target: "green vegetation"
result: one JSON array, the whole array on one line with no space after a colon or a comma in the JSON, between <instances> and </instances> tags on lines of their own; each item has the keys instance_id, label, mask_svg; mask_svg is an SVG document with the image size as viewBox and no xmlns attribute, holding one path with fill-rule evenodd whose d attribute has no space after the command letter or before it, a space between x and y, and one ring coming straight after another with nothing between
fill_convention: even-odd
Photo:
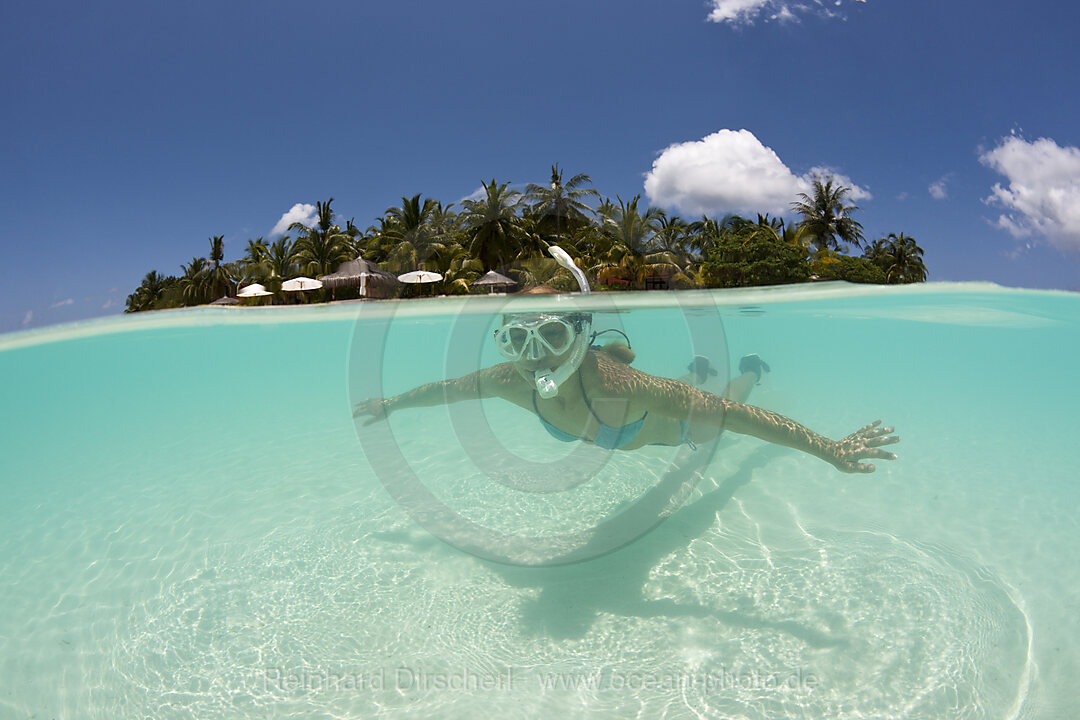
<instances>
[{"instance_id":1,"label":"green vegetation","mask_svg":"<svg viewBox=\"0 0 1080 720\"><path fill-rule=\"evenodd\" d=\"M272 294L271 302L287 302L280 283L299 274L314 277L333 273L342 262L361 256L394 275L422 268L444 275L435 293L469 294L470 283L491 269L516 279L523 287L545 284L567 291L576 287L572 277L544 252L550 244L564 246L591 278L595 289L672 289L738 287L830 280L884 284L920 282L928 277L922 250L911 236L896 232L867 244L862 225L852 217L859 208L849 202L850 190L829 179L814 181L812 195L802 194L791 206L799 219L794 222L759 214L755 220L734 216L687 221L655 208L641 207L641 197L601 199L587 174L577 174L564 182L562 169L554 165L547 185L529 184L523 194L494 179L483 183L482 197L463 201L460 210L420 194L403 198L363 232L350 220L341 228L332 209L333 198L317 203L315 225L292 224L288 235L269 243L260 238L248 241L242 257L233 262L224 262L224 236L211 236L209 257L194 257L177 277L150 272L127 300L127 312L205 304L234 293L242 286L259 282ZM355 290L306 292L304 302L355 297ZM406 285L403 295L429 294L433 291ZM862 250L861 258L843 254L850 246Z\"/></svg>"}]
</instances>

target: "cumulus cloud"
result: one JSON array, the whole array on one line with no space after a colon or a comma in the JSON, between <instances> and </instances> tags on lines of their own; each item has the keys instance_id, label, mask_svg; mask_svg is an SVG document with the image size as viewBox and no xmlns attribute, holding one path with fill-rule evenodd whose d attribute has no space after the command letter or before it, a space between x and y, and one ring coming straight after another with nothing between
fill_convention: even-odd
<instances>
[{"instance_id":1,"label":"cumulus cloud","mask_svg":"<svg viewBox=\"0 0 1080 720\"><path fill-rule=\"evenodd\" d=\"M869 191L858 186L845 176L825 167L815 167L803 175L796 175L786 166L772 149L764 145L748 130L735 131L724 129L696 141L673 144L659 154L645 180L645 191L653 205L672 207L687 215L766 212L777 214L787 211L800 193L810 193L813 179L828 177L851 189L850 198L855 201L871 198Z\"/></svg>"},{"instance_id":2,"label":"cumulus cloud","mask_svg":"<svg viewBox=\"0 0 1080 720\"><path fill-rule=\"evenodd\" d=\"M1002 140L997 147L980 155L980 162L1007 178L1007 186L996 182L984 202L1003 208L1004 212L996 219L996 225L1017 237L1043 236L1059 249L1080 251L1080 149L1072 146L1060 147L1053 139L1043 138L1030 142L1015 134Z\"/></svg>"},{"instance_id":3,"label":"cumulus cloud","mask_svg":"<svg viewBox=\"0 0 1080 720\"><path fill-rule=\"evenodd\" d=\"M710 0L709 4L712 8L707 18L710 22L725 23L733 25L751 25L757 20L786 22L797 21L802 14L814 14L831 18L843 18L842 10L843 0L795 0ZM867 0L852 0L863 3Z\"/></svg>"},{"instance_id":4,"label":"cumulus cloud","mask_svg":"<svg viewBox=\"0 0 1080 720\"><path fill-rule=\"evenodd\" d=\"M72 298L69 298L56 302L50 305L50 309L53 309L74 304L75 300Z\"/></svg>"},{"instance_id":5,"label":"cumulus cloud","mask_svg":"<svg viewBox=\"0 0 1080 720\"><path fill-rule=\"evenodd\" d=\"M943 200L948 197L947 186L950 176L946 175L932 183L928 187L928 191L932 198L938 200Z\"/></svg>"},{"instance_id":6,"label":"cumulus cloud","mask_svg":"<svg viewBox=\"0 0 1080 720\"><path fill-rule=\"evenodd\" d=\"M314 226L318 219L317 209L315 205L304 203L298 203L293 205L291 209L284 213L268 235L272 238L281 236L288 232L289 226L295 222L299 222L309 227Z\"/></svg>"},{"instance_id":7,"label":"cumulus cloud","mask_svg":"<svg viewBox=\"0 0 1080 720\"><path fill-rule=\"evenodd\" d=\"M34 313L32 309L27 311L21 323L21 327L25 328L29 326L33 321Z\"/></svg>"}]
</instances>

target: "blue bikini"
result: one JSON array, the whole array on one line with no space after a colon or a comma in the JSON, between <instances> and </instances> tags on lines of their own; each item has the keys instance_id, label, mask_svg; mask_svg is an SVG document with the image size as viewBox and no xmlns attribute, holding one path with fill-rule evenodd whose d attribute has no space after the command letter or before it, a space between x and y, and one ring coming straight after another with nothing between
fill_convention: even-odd
<instances>
[{"instance_id":1,"label":"blue bikini","mask_svg":"<svg viewBox=\"0 0 1080 720\"><path fill-rule=\"evenodd\" d=\"M592 409L579 372L578 379L584 401L590 413L597 422L598 430L591 442L599 447L610 450L620 449L631 443L640 431L649 412L646 412L638 421L619 427L614 427L604 424ZM544 419L537 405L536 393L534 390L533 395L534 409L542 424L552 437L563 442L590 441L585 438L573 435L554 426ZM686 444L696 451L696 446L689 438L690 425L686 420L680 420L682 435L679 444ZM652 443L658 445L670 445L670 443Z\"/></svg>"}]
</instances>

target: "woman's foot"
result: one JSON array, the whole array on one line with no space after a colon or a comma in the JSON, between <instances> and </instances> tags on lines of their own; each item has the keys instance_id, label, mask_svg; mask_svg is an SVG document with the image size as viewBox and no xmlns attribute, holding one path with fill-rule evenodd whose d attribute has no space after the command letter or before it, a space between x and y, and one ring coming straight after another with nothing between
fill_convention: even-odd
<instances>
[{"instance_id":1,"label":"woman's foot","mask_svg":"<svg viewBox=\"0 0 1080 720\"><path fill-rule=\"evenodd\" d=\"M752 372L756 375L758 384L760 383L762 372L771 372L771 367L756 354L752 353L744 356L740 360L738 368L740 373Z\"/></svg>"}]
</instances>

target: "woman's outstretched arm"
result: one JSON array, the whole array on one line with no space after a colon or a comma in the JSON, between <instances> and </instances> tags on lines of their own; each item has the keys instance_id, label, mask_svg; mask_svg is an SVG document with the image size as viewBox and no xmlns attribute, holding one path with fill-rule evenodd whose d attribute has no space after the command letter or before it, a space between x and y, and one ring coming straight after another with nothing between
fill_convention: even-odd
<instances>
[{"instance_id":1,"label":"woman's outstretched arm","mask_svg":"<svg viewBox=\"0 0 1080 720\"><path fill-rule=\"evenodd\" d=\"M502 363L491 367L482 369L459 378L428 383L389 398L372 398L356 403L353 412L354 417L369 416L364 425L386 418L394 411L402 409L437 406L472 399L498 397L517 402L518 377L511 363Z\"/></svg>"},{"instance_id":2,"label":"woman's outstretched arm","mask_svg":"<svg viewBox=\"0 0 1080 720\"><path fill-rule=\"evenodd\" d=\"M859 462L868 458L894 460L897 456L879 448L900 441L891 427L881 427L880 421L869 424L840 440L834 441L776 412L726 399L674 380L650 376L636 372L631 384L633 393L646 402L649 411L695 423L702 423L753 436L769 442L800 450L830 463L842 471L867 473L875 470L874 464Z\"/></svg>"}]
</instances>

